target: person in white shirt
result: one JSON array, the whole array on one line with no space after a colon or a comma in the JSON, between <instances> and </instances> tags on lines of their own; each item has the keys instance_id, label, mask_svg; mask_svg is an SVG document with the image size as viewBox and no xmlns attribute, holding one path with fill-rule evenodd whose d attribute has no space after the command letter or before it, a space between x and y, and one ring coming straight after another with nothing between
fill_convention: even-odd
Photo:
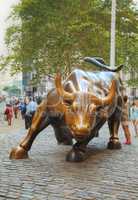
<instances>
[{"instance_id":1,"label":"person in white shirt","mask_svg":"<svg viewBox=\"0 0 138 200\"><path fill-rule=\"evenodd\" d=\"M36 111L37 107L37 103L34 101L33 100L30 96L29 102L26 107L26 113L31 113Z\"/></svg>"},{"instance_id":2,"label":"person in white shirt","mask_svg":"<svg viewBox=\"0 0 138 200\"><path fill-rule=\"evenodd\" d=\"M25 128L27 129L31 126L32 120L33 117L37 108L37 104L32 98L31 96L29 99L29 102L26 107L25 122Z\"/></svg>"}]
</instances>

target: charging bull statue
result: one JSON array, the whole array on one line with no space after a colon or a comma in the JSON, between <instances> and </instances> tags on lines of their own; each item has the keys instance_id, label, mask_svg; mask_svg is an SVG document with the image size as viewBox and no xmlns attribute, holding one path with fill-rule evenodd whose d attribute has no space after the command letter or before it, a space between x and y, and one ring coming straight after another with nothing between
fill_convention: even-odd
<instances>
[{"instance_id":1,"label":"charging bull statue","mask_svg":"<svg viewBox=\"0 0 138 200\"><path fill-rule=\"evenodd\" d=\"M117 76L117 72L123 67L121 66L115 69L111 69L102 62L102 60L94 58L90 58L86 57L84 61L90 62L96 65L102 69L102 71L88 72L78 69L74 70L62 84L61 76L58 72L55 78L55 88L50 91L47 96L38 107L32 121L32 124L26 136L20 143L17 147L12 149L10 155L10 159L23 159L28 157L28 153L36 136L45 128L50 124L54 129L55 135L58 143L60 143L73 146L67 155L65 160L74 162L83 161L86 157L86 147L90 140L96 136L97 136L99 130L107 120L109 126L110 136L109 141L107 147L110 149L120 149L121 145L119 141L118 134L119 125L121 120L121 116L123 104L122 86L121 81ZM72 139L76 139L76 143L73 145Z\"/></svg>"}]
</instances>

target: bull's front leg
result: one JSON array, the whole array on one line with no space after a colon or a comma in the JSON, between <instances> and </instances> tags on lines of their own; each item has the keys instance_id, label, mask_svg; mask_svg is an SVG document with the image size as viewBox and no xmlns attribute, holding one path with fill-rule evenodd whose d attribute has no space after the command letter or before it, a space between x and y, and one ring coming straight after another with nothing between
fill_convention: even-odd
<instances>
[{"instance_id":1,"label":"bull's front leg","mask_svg":"<svg viewBox=\"0 0 138 200\"><path fill-rule=\"evenodd\" d=\"M28 158L28 152L30 149L34 140L39 133L50 124L49 119L47 116L46 112L43 110L46 110L45 102L42 102L38 108L33 118L31 127L30 128L26 136L25 137L16 148L13 148L10 153L10 159L23 159Z\"/></svg>"},{"instance_id":2,"label":"bull's front leg","mask_svg":"<svg viewBox=\"0 0 138 200\"><path fill-rule=\"evenodd\" d=\"M121 111L117 108L113 115L109 118L108 123L110 133L110 137L107 147L109 149L120 149L121 147L121 143L119 141L118 132L121 119Z\"/></svg>"},{"instance_id":3,"label":"bull's front leg","mask_svg":"<svg viewBox=\"0 0 138 200\"><path fill-rule=\"evenodd\" d=\"M95 136L101 127L102 127L106 120L104 119L102 119L95 127L92 131L91 129L91 133L85 140L76 142L73 146L73 148L69 152L66 157L66 161L73 162L80 162L86 160L89 156L90 155L89 150L87 147L87 145Z\"/></svg>"}]
</instances>

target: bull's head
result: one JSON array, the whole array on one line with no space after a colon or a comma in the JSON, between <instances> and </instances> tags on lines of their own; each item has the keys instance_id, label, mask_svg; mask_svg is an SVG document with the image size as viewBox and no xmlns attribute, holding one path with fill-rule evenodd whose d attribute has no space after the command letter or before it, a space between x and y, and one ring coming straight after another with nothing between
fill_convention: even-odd
<instances>
[{"instance_id":1,"label":"bull's head","mask_svg":"<svg viewBox=\"0 0 138 200\"><path fill-rule=\"evenodd\" d=\"M114 96L115 96L115 86L116 88L115 80L113 80L110 88L109 93L106 97L102 98L99 98L95 96L91 93L90 92L86 92L84 93L75 91L71 92L69 92L65 91L61 81L61 75L57 73L55 80L56 89L64 107L64 113L65 121L71 132L74 138L78 140L82 140L87 137L88 137L96 122L96 118L97 108L101 107L107 105L105 106L112 104Z\"/></svg>"}]
</instances>

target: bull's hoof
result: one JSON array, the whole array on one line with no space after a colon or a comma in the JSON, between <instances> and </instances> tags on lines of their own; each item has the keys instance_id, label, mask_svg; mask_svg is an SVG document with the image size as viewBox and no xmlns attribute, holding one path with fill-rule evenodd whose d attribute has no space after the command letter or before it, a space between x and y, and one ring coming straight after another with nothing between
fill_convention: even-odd
<instances>
[{"instance_id":1,"label":"bull's hoof","mask_svg":"<svg viewBox=\"0 0 138 200\"><path fill-rule=\"evenodd\" d=\"M66 161L71 162L81 162L85 160L87 158L85 150L76 149L72 149L67 155L66 157Z\"/></svg>"},{"instance_id":2,"label":"bull's hoof","mask_svg":"<svg viewBox=\"0 0 138 200\"><path fill-rule=\"evenodd\" d=\"M18 146L19 147L14 148L11 150L9 158L12 159L24 159L28 158L28 152L24 149L22 147Z\"/></svg>"},{"instance_id":3,"label":"bull's hoof","mask_svg":"<svg viewBox=\"0 0 138 200\"><path fill-rule=\"evenodd\" d=\"M107 146L108 149L121 149L121 143L118 141L112 142L114 141L109 141L108 145Z\"/></svg>"}]
</instances>

